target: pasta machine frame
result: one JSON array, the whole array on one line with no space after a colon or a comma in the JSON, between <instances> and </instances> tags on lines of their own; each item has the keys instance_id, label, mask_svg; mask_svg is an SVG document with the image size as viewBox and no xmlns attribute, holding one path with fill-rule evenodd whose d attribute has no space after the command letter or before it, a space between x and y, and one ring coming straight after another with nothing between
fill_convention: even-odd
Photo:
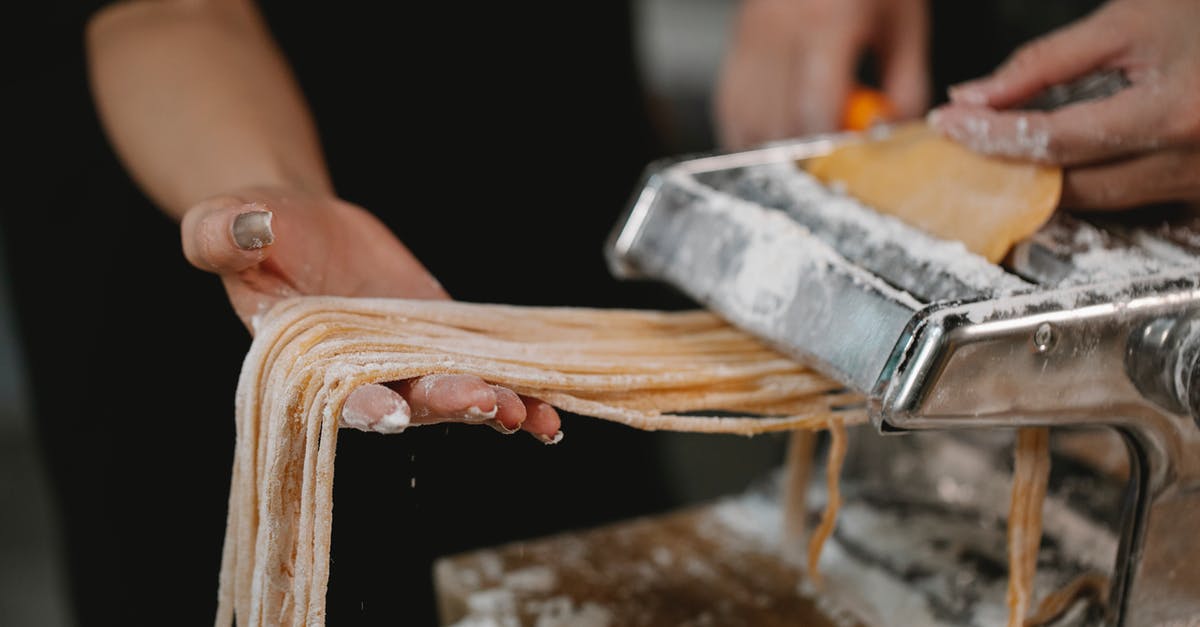
<instances>
[{"instance_id":1,"label":"pasta machine frame","mask_svg":"<svg viewBox=\"0 0 1200 627\"><path fill-rule=\"evenodd\" d=\"M664 280L744 329L865 395L872 423L881 432L1028 426L1110 426L1124 435L1132 465L1109 594L1108 624L1126 627L1200 624L1200 214L1156 209L1148 219L1135 214L1087 220L1062 214L1014 249L1004 266L993 265L954 243L943 241L852 202L832 206L807 186L796 162L828 152L847 136L827 135L743 152L674 159L653 164L605 249L613 272L620 277Z\"/></svg>"}]
</instances>

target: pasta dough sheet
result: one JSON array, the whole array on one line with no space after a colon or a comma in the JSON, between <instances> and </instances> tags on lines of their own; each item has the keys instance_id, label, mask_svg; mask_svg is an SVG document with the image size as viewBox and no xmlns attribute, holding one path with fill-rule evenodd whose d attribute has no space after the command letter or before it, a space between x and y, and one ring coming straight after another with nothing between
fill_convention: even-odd
<instances>
[{"instance_id":1,"label":"pasta dough sheet","mask_svg":"<svg viewBox=\"0 0 1200 627\"><path fill-rule=\"evenodd\" d=\"M885 139L853 142L805 163L808 171L827 184L838 187L870 206L944 239L961 241L970 250L994 262L1001 261L1014 244L1034 233L1048 220L1058 203L1061 192L1062 177L1060 168L1003 160L979 155L942 136L922 122L895 127Z\"/></svg>"},{"instance_id":2,"label":"pasta dough sheet","mask_svg":"<svg viewBox=\"0 0 1200 627\"><path fill-rule=\"evenodd\" d=\"M439 373L473 374L568 411L613 420L639 429L751 434L777 430L833 428L838 443L843 441L841 425L866 421L861 410L841 410L862 400L706 312L672 313L476 305L455 302L321 298L300 298L278 304L266 317L244 363L237 394L237 441L220 582L217 625L280 625L323 625L331 532L333 464L340 410L348 395L361 385ZM766 416L697 416L697 409ZM831 513L822 522L822 533L833 527Z\"/></svg>"}]
</instances>

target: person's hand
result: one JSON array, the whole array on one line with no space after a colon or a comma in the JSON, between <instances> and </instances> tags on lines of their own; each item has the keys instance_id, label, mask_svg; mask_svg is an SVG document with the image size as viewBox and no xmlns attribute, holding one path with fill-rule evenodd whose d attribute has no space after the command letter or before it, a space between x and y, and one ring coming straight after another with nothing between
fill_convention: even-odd
<instances>
[{"instance_id":1,"label":"person's hand","mask_svg":"<svg viewBox=\"0 0 1200 627\"><path fill-rule=\"evenodd\" d=\"M837 130L846 98L854 86L857 65L864 52L873 51L879 59L884 91L900 119L920 116L928 106L928 0L743 0L717 87L715 99L717 130L724 149L739 149L766 141L811 133Z\"/></svg>"},{"instance_id":2,"label":"person's hand","mask_svg":"<svg viewBox=\"0 0 1200 627\"><path fill-rule=\"evenodd\" d=\"M236 313L253 333L256 318L281 299L301 295L323 295L433 299L450 298L440 285L387 227L366 210L332 197L315 196L294 190L254 188L204 200L187 211L181 223L183 250L190 264L221 276ZM539 400L521 397L506 388L490 385L478 377L463 375L434 375L392 384L364 386L351 394L342 411L342 425L368 431L399 432L407 426L451 421L488 424L508 434L521 428L546 443L561 439L560 420L554 408Z\"/></svg>"},{"instance_id":3,"label":"person's hand","mask_svg":"<svg viewBox=\"0 0 1200 627\"><path fill-rule=\"evenodd\" d=\"M949 105L930 114L930 122L952 138L979 152L1066 166L1062 206L1084 209L1120 209L1153 202L1200 199L1200 4L1192 0L1113 0L1089 17L1024 46L992 75L951 88ZM1013 110L1049 85L1064 83L1098 70L1122 70L1132 84L1111 97L1069 105L1050 112Z\"/></svg>"}]
</instances>

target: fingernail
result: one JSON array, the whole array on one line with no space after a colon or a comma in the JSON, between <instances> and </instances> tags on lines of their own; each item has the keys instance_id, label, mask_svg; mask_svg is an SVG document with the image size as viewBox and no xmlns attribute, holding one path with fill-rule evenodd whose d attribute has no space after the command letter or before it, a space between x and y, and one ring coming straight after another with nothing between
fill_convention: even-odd
<instances>
[{"instance_id":1,"label":"fingernail","mask_svg":"<svg viewBox=\"0 0 1200 627\"><path fill-rule=\"evenodd\" d=\"M237 246L244 250L257 250L272 244L275 240L271 225L273 214L269 211L250 211L239 215L235 218L232 229L234 240Z\"/></svg>"},{"instance_id":2,"label":"fingernail","mask_svg":"<svg viewBox=\"0 0 1200 627\"><path fill-rule=\"evenodd\" d=\"M942 118L942 111L939 109L932 109L926 116L926 124L937 129Z\"/></svg>"},{"instance_id":3,"label":"fingernail","mask_svg":"<svg viewBox=\"0 0 1200 627\"><path fill-rule=\"evenodd\" d=\"M411 412L408 404L402 396L382 385L366 385L351 393L342 408L340 426L359 430L388 434L402 433L411 422Z\"/></svg>"},{"instance_id":4,"label":"fingernail","mask_svg":"<svg viewBox=\"0 0 1200 627\"><path fill-rule=\"evenodd\" d=\"M499 408L495 406L489 411L485 411L477 406L469 406L463 415L463 420L468 423L475 423L486 422L495 418Z\"/></svg>"},{"instance_id":5,"label":"fingernail","mask_svg":"<svg viewBox=\"0 0 1200 627\"><path fill-rule=\"evenodd\" d=\"M519 426L511 429L507 428L498 420L493 419L487 421L484 423L501 433L506 435L510 435L520 430Z\"/></svg>"},{"instance_id":6,"label":"fingernail","mask_svg":"<svg viewBox=\"0 0 1200 627\"><path fill-rule=\"evenodd\" d=\"M551 445L559 443L564 438L564 434L560 429L552 436L547 436L543 434L534 434L534 437L546 445Z\"/></svg>"},{"instance_id":7,"label":"fingernail","mask_svg":"<svg viewBox=\"0 0 1200 627\"><path fill-rule=\"evenodd\" d=\"M964 83L959 85L953 86L948 89L948 95L950 100L955 103L982 106L988 103L986 94L973 83Z\"/></svg>"}]
</instances>

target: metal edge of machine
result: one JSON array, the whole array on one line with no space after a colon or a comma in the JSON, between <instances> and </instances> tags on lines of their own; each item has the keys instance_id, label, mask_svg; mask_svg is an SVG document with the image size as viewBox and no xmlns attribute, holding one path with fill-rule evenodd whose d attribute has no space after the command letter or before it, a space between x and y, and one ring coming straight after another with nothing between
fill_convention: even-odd
<instances>
[{"instance_id":1,"label":"metal edge of machine","mask_svg":"<svg viewBox=\"0 0 1200 627\"><path fill-rule=\"evenodd\" d=\"M1164 586L1160 577L1173 575L1200 590L1200 546L1194 551L1170 551L1171 538L1190 537L1189 521L1200 508L1200 306L1200 276L1193 269L1093 286L1043 290L996 299L939 303L914 310L906 325L879 330L896 339L872 387L861 374L855 382L866 391L873 421L882 433L914 430L1045 425L1110 425L1120 430L1132 447L1133 478L1110 600L1109 620L1115 625L1140 626L1200 615L1200 600L1170 594L1177 581ZM658 207L667 177L809 157L826 152L845 137L832 135L740 153L687 156L652 163L604 249L611 270L617 277L665 279L659 267L648 273L638 265L638 243ZM723 313L719 295L686 289L695 299ZM1008 375L988 387L997 370Z\"/></svg>"},{"instance_id":2,"label":"metal edge of machine","mask_svg":"<svg viewBox=\"0 0 1200 627\"><path fill-rule=\"evenodd\" d=\"M628 259L647 217L663 184L663 176L670 171L693 173L780 161L803 159L827 152L835 145L854 135L847 133L832 133L814 136L800 141L781 142L756 149L732 153L710 152L663 158L650 163L645 169L636 190L606 241L603 252L613 276L626 279L646 278Z\"/></svg>"},{"instance_id":3,"label":"metal edge of machine","mask_svg":"<svg viewBox=\"0 0 1200 627\"><path fill-rule=\"evenodd\" d=\"M1200 544L1180 545L1179 538L1193 537L1196 512L1200 512L1200 314L1200 274L1185 270L1100 285L1047 291L996 300L927 308L916 314L868 401L873 422L882 432L985 427L1106 425L1120 430L1130 447L1133 464L1125 519L1121 523L1121 546L1114 569L1108 614L1111 624L1129 626L1155 625L1200 618L1200 548Z\"/></svg>"}]
</instances>

